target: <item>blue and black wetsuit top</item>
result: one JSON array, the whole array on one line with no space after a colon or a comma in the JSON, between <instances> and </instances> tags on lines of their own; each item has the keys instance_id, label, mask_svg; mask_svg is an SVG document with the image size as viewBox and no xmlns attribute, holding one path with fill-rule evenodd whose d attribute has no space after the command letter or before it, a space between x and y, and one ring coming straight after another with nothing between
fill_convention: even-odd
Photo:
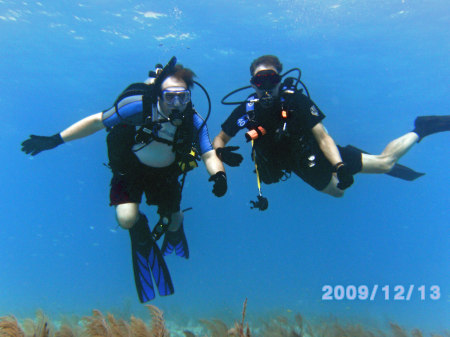
<instances>
[{"instance_id":1,"label":"blue and black wetsuit top","mask_svg":"<svg viewBox=\"0 0 450 337\"><path fill-rule=\"evenodd\" d=\"M189 117L184 121L182 126L177 127L169 122L160 123L157 128L150 130L155 136L149 143L136 143L135 139L136 131L136 127L132 127L133 139L123 140L127 145L129 151L131 146L132 151L142 164L151 167L159 168L169 166L175 162L180 151L174 143L180 143L180 134L184 136L181 139L185 143L191 143L182 145L183 151L188 153L194 143L201 155L212 150L213 150L209 136L206 124L200 115L193 109L191 104L189 103L186 109L190 109ZM103 112L103 123L107 129L113 130L117 128L125 128L125 124L130 130L130 124L135 125L142 125L146 117L153 113L146 110L146 104L142 93L137 92L133 94L123 97L119 96L119 98L111 108ZM159 107L160 106L154 106L153 118L160 119L166 118ZM122 144L119 142L115 142L116 146ZM113 146L108 141L108 147Z\"/></svg>"}]
</instances>

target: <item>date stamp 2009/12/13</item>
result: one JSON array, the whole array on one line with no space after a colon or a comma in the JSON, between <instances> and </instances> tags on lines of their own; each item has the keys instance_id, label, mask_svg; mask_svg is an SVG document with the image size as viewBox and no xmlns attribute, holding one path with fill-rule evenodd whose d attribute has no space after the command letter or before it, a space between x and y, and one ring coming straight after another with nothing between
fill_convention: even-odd
<instances>
[{"instance_id":1,"label":"date stamp 2009/12/13","mask_svg":"<svg viewBox=\"0 0 450 337\"><path fill-rule=\"evenodd\" d=\"M365 300L372 301L379 299L387 301L391 300L396 301L409 301L413 299L418 299L423 301L427 300L431 300L435 301L441 299L441 291L440 286L436 285L427 286L425 285L421 285L417 286L412 284L404 286L402 285L395 285L395 286L375 284L371 286L363 285L355 286L357 285L324 285L322 288L322 300L326 301L339 300Z\"/></svg>"}]
</instances>

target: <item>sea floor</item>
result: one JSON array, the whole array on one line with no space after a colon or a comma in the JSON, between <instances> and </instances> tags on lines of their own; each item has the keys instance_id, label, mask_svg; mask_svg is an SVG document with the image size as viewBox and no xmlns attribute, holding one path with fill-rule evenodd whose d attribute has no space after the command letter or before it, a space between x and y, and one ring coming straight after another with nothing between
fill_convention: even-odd
<instances>
[{"instance_id":1,"label":"sea floor","mask_svg":"<svg viewBox=\"0 0 450 337\"><path fill-rule=\"evenodd\" d=\"M389 337L450 337L450 330L438 332L424 332L419 328L405 328L394 322L386 322L384 327L367 326L367 324L351 323L344 322L332 317L307 319L300 314L296 314L289 318L282 316L253 320L258 323L246 322L246 300L240 318L233 324L226 324L222 319L202 319L197 322L193 321L186 325L182 326L173 321L166 321L162 311L154 305L146 305L149 312L148 319L131 316L127 319L117 318L111 314L106 314L94 309L92 315L81 318L69 318L58 321L51 321L42 311L38 311L34 319L16 319L13 315L0 317L0 337L86 337L90 336L101 337L205 337L248 337L252 336L265 337Z\"/></svg>"}]
</instances>

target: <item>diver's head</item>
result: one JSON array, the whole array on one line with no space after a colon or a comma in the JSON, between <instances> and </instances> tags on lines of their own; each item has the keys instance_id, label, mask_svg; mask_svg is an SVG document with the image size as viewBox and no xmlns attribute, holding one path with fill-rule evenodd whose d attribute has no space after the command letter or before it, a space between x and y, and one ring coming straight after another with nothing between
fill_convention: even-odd
<instances>
[{"instance_id":1,"label":"diver's head","mask_svg":"<svg viewBox=\"0 0 450 337\"><path fill-rule=\"evenodd\" d=\"M255 76L253 75L257 72L256 69L257 67L263 64L269 67L272 67L277 73L281 73L283 68L283 67L279 60L277 56L271 55L263 55L254 60L250 66L250 72L251 76Z\"/></svg>"},{"instance_id":2,"label":"diver's head","mask_svg":"<svg viewBox=\"0 0 450 337\"><path fill-rule=\"evenodd\" d=\"M252 76L250 82L255 90L258 97L263 104L265 100L270 105L272 99L278 96L281 83L281 77L279 73L282 71L282 65L276 56L270 55L264 55L254 60L250 67L250 72Z\"/></svg>"},{"instance_id":3,"label":"diver's head","mask_svg":"<svg viewBox=\"0 0 450 337\"><path fill-rule=\"evenodd\" d=\"M185 116L183 114L188 104L191 100L191 89L194 83L192 78L196 75L189 69L185 68L181 65L177 64L172 71L162 82L158 98L158 102L162 113L169 118L171 123L177 126L181 125Z\"/></svg>"}]
</instances>

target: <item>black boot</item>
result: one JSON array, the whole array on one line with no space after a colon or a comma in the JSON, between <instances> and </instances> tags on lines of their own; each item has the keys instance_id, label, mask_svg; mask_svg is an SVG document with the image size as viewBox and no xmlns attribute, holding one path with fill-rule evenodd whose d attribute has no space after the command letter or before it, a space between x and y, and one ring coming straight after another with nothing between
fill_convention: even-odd
<instances>
[{"instance_id":1,"label":"black boot","mask_svg":"<svg viewBox=\"0 0 450 337\"><path fill-rule=\"evenodd\" d=\"M148 221L146 216L140 212L138 221L135 223L133 227L129 229L130 237L133 243L136 243L142 246L148 245L151 239L151 233L148 225Z\"/></svg>"},{"instance_id":2,"label":"black boot","mask_svg":"<svg viewBox=\"0 0 450 337\"><path fill-rule=\"evenodd\" d=\"M421 116L417 117L414 124L416 128L413 130L419 137L418 143L425 137L432 134L440 132L450 131L450 115L446 115L444 116Z\"/></svg>"}]
</instances>

